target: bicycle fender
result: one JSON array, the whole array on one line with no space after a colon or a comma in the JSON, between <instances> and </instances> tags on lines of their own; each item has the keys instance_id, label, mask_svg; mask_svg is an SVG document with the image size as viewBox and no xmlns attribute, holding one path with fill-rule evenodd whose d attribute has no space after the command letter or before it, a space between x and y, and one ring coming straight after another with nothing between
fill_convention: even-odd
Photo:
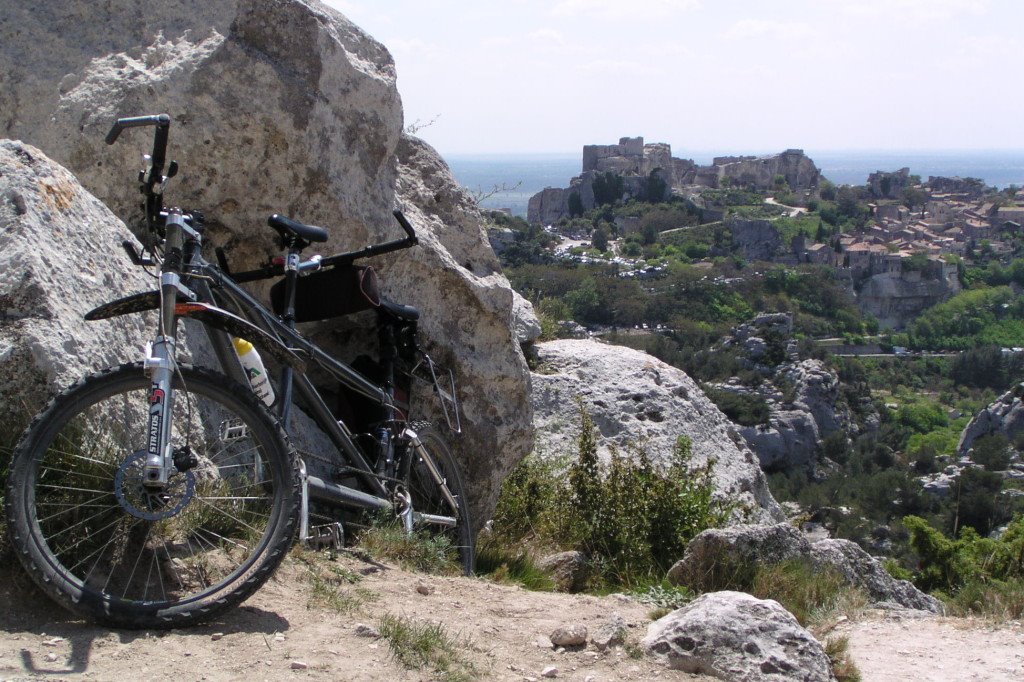
<instances>
[{"instance_id":1,"label":"bicycle fender","mask_svg":"<svg viewBox=\"0 0 1024 682\"><path fill-rule=\"evenodd\" d=\"M237 337L244 338L255 346L260 352L300 372L305 370L305 361L275 338L243 319L227 311L210 304L195 302L180 302L175 305L176 314L180 317L189 317ZM159 309L160 295L159 291L149 291L128 296L104 304L86 313L85 320L92 321Z\"/></svg>"},{"instance_id":2,"label":"bicycle fender","mask_svg":"<svg viewBox=\"0 0 1024 682\"><path fill-rule=\"evenodd\" d=\"M247 340L260 351L261 355L268 356L300 373L305 372L306 362L292 350L270 335L241 317L213 305L200 302L179 302L174 306L177 317L188 317L237 337Z\"/></svg>"},{"instance_id":3,"label":"bicycle fender","mask_svg":"<svg viewBox=\"0 0 1024 682\"><path fill-rule=\"evenodd\" d=\"M108 302L97 307L85 314L84 319L88 321L107 319L118 316L158 309L160 297L159 291L154 290L135 294Z\"/></svg>"}]
</instances>

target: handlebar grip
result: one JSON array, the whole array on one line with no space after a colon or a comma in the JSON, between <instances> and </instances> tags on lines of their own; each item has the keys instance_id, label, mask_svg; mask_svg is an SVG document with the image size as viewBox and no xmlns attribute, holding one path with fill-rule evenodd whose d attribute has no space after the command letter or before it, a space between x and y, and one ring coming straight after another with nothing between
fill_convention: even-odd
<instances>
[{"instance_id":1,"label":"handlebar grip","mask_svg":"<svg viewBox=\"0 0 1024 682\"><path fill-rule=\"evenodd\" d=\"M106 136L105 141L108 145L112 145L118 138L123 130L129 128L150 125L160 126L165 128L170 125L170 117L166 114L154 115L122 118L116 121Z\"/></svg>"},{"instance_id":2,"label":"handlebar grip","mask_svg":"<svg viewBox=\"0 0 1024 682\"><path fill-rule=\"evenodd\" d=\"M401 210L396 209L392 211L394 216L408 236L414 243L418 243L418 239L412 226L405 217Z\"/></svg>"}]
</instances>

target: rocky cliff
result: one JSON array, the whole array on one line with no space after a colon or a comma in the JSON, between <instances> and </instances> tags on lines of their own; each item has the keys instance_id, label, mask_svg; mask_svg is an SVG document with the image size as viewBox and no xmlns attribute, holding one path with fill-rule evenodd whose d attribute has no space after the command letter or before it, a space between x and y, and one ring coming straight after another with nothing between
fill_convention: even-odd
<instances>
[{"instance_id":1,"label":"rocky cliff","mask_svg":"<svg viewBox=\"0 0 1024 682\"><path fill-rule=\"evenodd\" d=\"M954 272L947 276L933 279L917 278L907 278L899 274L882 273L870 277L857 292L857 303L862 311L875 317L883 327L899 329L915 318L925 309L946 300L962 289L959 280Z\"/></svg>"},{"instance_id":2,"label":"rocky cliff","mask_svg":"<svg viewBox=\"0 0 1024 682\"><path fill-rule=\"evenodd\" d=\"M573 453L580 422L576 397L581 400L599 432L599 452L606 456L610 446L627 453L629 445L643 448L655 463L665 463L680 435L691 438L695 466L714 459L713 475L718 493L736 501L749 512L749 519L760 522L783 519L782 512L770 493L756 458L728 420L685 373L639 351L588 340L558 340L537 345L539 366L533 376L532 400L537 430L537 452L542 456L555 456Z\"/></svg>"},{"instance_id":3,"label":"rocky cliff","mask_svg":"<svg viewBox=\"0 0 1024 682\"><path fill-rule=\"evenodd\" d=\"M80 1L57 3L7 3L0 27L0 134L32 143L68 168L117 215L133 224L139 215L134 173L140 167L139 152L149 148L149 135L132 130L111 148L102 139L116 117L166 112L173 118L170 147L182 170L168 191L173 203L203 210L209 218L209 241L228 247L234 267L254 266L276 252L265 218L274 211L329 228L331 237L323 252L341 251L400 234L389 214L400 206L420 233L422 247L377 261L386 295L422 310L421 328L428 350L455 369L461 381L465 434L453 443L469 482L478 519L487 517L505 473L532 447L529 375L511 326L513 294L490 248L475 209L435 152L422 142L404 135L393 60L385 48L341 15L312 0L169 0L144 7L128 0ZM75 319L63 328L69 353L96 343L94 327L83 328ZM131 282L110 274L116 295L132 292ZM97 266L100 272L123 271L129 267L121 258ZM71 306L84 313L90 303L84 297ZM21 339L13 352L24 354L30 341ZM22 277L22 272L5 272L9 281ZM39 241L37 249L53 248L53 242ZM105 365L99 354L87 361Z\"/></svg>"},{"instance_id":4,"label":"rocky cliff","mask_svg":"<svg viewBox=\"0 0 1024 682\"><path fill-rule=\"evenodd\" d=\"M1013 441L1018 434L1024 431L1024 384L1018 384L976 414L966 426L959 439L957 450L960 456L967 456L976 439L989 435L1000 434Z\"/></svg>"}]
</instances>

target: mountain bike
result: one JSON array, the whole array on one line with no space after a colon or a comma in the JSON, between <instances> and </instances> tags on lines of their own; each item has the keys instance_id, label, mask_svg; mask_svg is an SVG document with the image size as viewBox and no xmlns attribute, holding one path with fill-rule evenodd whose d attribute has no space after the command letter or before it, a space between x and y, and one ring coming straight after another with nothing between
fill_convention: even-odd
<instances>
[{"instance_id":1,"label":"mountain bike","mask_svg":"<svg viewBox=\"0 0 1024 682\"><path fill-rule=\"evenodd\" d=\"M169 628L209 619L246 599L272 575L296 538L313 546L342 545L346 529L364 522L368 514L382 516L408 534L425 533L468 574L474 569L473 535L458 466L437 429L411 419L411 395L427 387L450 431L461 431L454 375L438 366L417 344L417 309L381 297L374 270L356 261L416 246L416 233L400 211L393 212L406 236L328 257L302 257L305 248L328 239L328 231L275 214L267 221L285 255L257 269L232 274L224 250L216 250L217 264L206 262L201 251L205 220L200 212L163 206L164 188L179 166L166 158L171 118L165 114L118 119L105 140L112 145L126 128L154 126L153 149L139 175L146 229L141 250L132 240L121 244L133 264L154 273L160 288L112 301L85 314L88 321L156 310L156 330L142 360L94 373L58 394L31 423L15 448L7 487L6 513L13 545L24 567L49 596L78 614L116 627ZM297 331L296 324L374 309L379 357L360 356L350 364L339 360ZM194 320L205 334L187 336L190 349L205 343L219 370L179 362L181 321ZM275 277L269 309L239 285ZM264 361L277 368L276 386L266 384Z\"/></svg>"}]
</instances>

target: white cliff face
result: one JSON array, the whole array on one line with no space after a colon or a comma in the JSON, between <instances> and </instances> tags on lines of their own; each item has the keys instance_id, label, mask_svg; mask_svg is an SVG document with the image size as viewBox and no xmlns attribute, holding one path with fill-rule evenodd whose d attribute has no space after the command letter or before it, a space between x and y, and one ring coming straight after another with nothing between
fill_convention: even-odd
<instances>
[{"instance_id":1,"label":"white cliff face","mask_svg":"<svg viewBox=\"0 0 1024 682\"><path fill-rule=\"evenodd\" d=\"M728 420L685 373L644 353L624 347L606 345L590 340L558 340L537 345L539 366L533 374L532 399L537 437L536 450L542 456L551 457L574 453L580 421L577 397L581 400L599 432L599 452L606 457L610 445L627 454L629 445L643 448L654 463L667 463L679 436L691 438L695 466L701 465L710 459L714 460L713 475L718 494L748 510L750 521L763 522L781 520L784 515L770 493L756 458Z\"/></svg>"},{"instance_id":2,"label":"white cliff face","mask_svg":"<svg viewBox=\"0 0 1024 682\"><path fill-rule=\"evenodd\" d=\"M529 451L532 441L528 370L512 329L513 293L499 267L472 202L456 184L443 161L426 145L402 134L403 117L393 60L385 47L336 12L312 0L168 0L141 11L136 1L113 0L99 4L79 0L59 3L13 3L0 24L0 132L32 143L72 171L86 187L131 226L140 215L135 174L153 138L149 129L130 130L112 147L103 138L116 117L163 113L171 115L170 155L182 169L168 188L168 201L207 214L209 243L226 246L234 269L252 268L278 252L265 219L274 212L328 228L331 238L320 252L327 255L402 235L390 212L401 207L419 232L422 246L374 261L386 296L424 311L420 327L427 349L457 371L464 408L464 434L452 443L462 464L477 518L488 518L504 474ZM122 271L127 265L120 258L104 269Z\"/></svg>"}]
</instances>

